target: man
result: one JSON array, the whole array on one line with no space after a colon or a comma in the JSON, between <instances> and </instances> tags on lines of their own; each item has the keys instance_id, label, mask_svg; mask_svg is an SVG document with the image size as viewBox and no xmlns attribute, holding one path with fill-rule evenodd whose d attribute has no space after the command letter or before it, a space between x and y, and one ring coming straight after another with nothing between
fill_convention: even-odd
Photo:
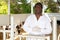
<instances>
[{"instance_id":1,"label":"man","mask_svg":"<svg viewBox=\"0 0 60 40\"><path fill-rule=\"evenodd\" d=\"M23 29L28 33L34 35L42 35L51 34L52 30L51 26L50 21L47 16L42 14L42 9L43 7L41 3L36 3L34 7L34 10L35 14L30 15L26 20L23 26Z\"/></svg>"}]
</instances>

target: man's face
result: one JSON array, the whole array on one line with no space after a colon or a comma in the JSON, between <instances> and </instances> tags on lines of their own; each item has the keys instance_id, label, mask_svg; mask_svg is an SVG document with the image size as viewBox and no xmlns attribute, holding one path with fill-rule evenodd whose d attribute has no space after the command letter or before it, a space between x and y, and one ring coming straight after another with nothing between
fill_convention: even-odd
<instances>
[{"instance_id":1,"label":"man's face","mask_svg":"<svg viewBox=\"0 0 60 40\"><path fill-rule=\"evenodd\" d=\"M38 13L42 13L42 8L38 5L36 5L35 9L35 13L40 14Z\"/></svg>"}]
</instances>

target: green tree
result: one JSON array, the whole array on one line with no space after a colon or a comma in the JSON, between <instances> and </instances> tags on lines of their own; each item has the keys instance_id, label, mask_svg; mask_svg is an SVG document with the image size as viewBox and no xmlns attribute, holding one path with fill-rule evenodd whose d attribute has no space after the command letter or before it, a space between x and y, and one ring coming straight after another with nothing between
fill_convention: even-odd
<instances>
[{"instance_id":1,"label":"green tree","mask_svg":"<svg viewBox=\"0 0 60 40\"><path fill-rule=\"evenodd\" d=\"M8 8L7 1L1 0L0 1L0 14L8 14Z\"/></svg>"},{"instance_id":2,"label":"green tree","mask_svg":"<svg viewBox=\"0 0 60 40\"><path fill-rule=\"evenodd\" d=\"M57 6L57 3L52 0L49 0L48 5L47 3L48 6L46 10L44 11L47 13L58 13L58 9L59 10Z\"/></svg>"},{"instance_id":3,"label":"green tree","mask_svg":"<svg viewBox=\"0 0 60 40\"><path fill-rule=\"evenodd\" d=\"M28 1L26 0L20 0L22 1L14 0L16 1L12 0L11 1L11 6L10 4L11 9L12 10L10 10L12 14L16 14L27 13L31 13L31 4L26 2ZM17 2L21 2L23 4L18 4Z\"/></svg>"}]
</instances>

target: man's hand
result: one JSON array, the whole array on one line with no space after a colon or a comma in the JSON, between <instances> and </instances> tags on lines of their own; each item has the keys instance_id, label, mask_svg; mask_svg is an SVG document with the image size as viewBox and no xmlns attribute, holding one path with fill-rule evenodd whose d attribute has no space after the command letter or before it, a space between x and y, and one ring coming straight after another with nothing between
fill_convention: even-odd
<instances>
[{"instance_id":1,"label":"man's hand","mask_svg":"<svg viewBox=\"0 0 60 40\"><path fill-rule=\"evenodd\" d=\"M33 26L32 31L39 32L41 31L41 28L37 26L35 27L34 28Z\"/></svg>"}]
</instances>

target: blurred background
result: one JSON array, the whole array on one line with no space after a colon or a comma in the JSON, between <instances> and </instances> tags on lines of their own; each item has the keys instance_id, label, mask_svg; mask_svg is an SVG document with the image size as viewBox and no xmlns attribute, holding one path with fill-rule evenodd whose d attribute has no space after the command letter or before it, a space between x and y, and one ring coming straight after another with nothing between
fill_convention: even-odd
<instances>
[{"instance_id":1,"label":"blurred background","mask_svg":"<svg viewBox=\"0 0 60 40\"><path fill-rule=\"evenodd\" d=\"M27 33L22 29L22 27L25 21L28 16L34 13L33 11L35 10L33 9L34 5L38 2L41 2L43 5L43 14L48 14L48 15L51 19L54 15L57 19L57 32L59 36L60 30L59 32L60 28L60 0L0 0L0 30L4 30L3 27L5 27L5 30L10 30L11 23L11 19L10 19L12 15L14 19L14 24L15 30L14 28L15 32L14 30L15 35L19 35L23 33ZM9 39L11 37L9 35L11 34L8 32L6 32L6 39ZM3 40L3 32L0 32L0 40ZM52 40L52 34L49 36L51 36L51 40ZM17 38L17 40L18 40L18 39Z\"/></svg>"},{"instance_id":2,"label":"blurred background","mask_svg":"<svg viewBox=\"0 0 60 40\"><path fill-rule=\"evenodd\" d=\"M31 5L32 7L36 4L34 3L41 2L43 4L44 8L42 9L44 9L44 13L59 13L60 11L60 0L10 0L10 13L13 14L27 14L31 13ZM8 14L8 0L0 0L0 14ZM31 4L32 2L32 6Z\"/></svg>"}]
</instances>

